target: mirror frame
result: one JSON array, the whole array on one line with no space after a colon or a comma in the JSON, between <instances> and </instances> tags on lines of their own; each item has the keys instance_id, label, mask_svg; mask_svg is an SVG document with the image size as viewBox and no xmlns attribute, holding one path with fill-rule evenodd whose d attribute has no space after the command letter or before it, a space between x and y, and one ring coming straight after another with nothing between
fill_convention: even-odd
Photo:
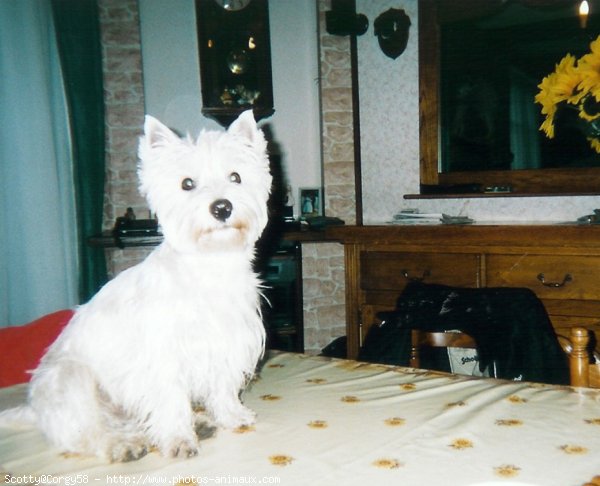
<instances>
[{"instance_id":1,"label":"mirror frame","mask_svg":"<svg viewBox=\"0 0 600 486\"><path fill-rule=\"evenodd\" d=\"M475 183L484 186L493 186L508 185L512 186L512 193L485 193L463 194L464 197L539 196L600 195L600 168L537 169L506 171L472 171L445 173L439 173L439 94L440 90L439 67L439 48L440 36L438 6L439 0L419 0L419 100L420 122L420 172L421 194L456 194L451 188L455 186ZM430 187L429 191L424 191L424 186ZM445 1L445 7L453 3ZM444 187L450 188L445 192Z\"/></svg>"}]
</instances>

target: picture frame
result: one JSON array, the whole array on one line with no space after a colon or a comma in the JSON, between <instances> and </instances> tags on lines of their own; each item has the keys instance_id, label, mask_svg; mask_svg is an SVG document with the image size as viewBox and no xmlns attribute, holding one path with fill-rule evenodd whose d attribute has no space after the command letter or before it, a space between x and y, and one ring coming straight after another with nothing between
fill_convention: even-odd
<instances>
[{"instance_id":1,"label":"picture frame","mask_svg":"<svg viewBox=\"0 0 600 486\"><path fill-rule=\"evenodd\" d=\"M322 192L320 188L301 187L299 190L299 200L300 218L305 219L318 216L322 216Z\"/></svg>"}]
</instances>

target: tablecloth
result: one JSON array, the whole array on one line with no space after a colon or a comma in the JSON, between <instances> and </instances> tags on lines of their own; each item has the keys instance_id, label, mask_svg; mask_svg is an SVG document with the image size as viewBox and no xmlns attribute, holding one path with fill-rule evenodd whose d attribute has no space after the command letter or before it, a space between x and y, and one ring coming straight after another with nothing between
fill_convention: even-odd
<instances>
[{"instance_id":1,"label":"tablecloth","mask_svg":"<svg viewBox=\"0 0 600 486\"><path fill-rule=\"evenodd\" d=\"M199 456L184 460L162 458L154 451L136 462L109 464L92 457L84 457L51 448L36 429L0 429L0 483L15 484L134 484L249 484L377 486L394 484L411 485L470 486L495 484L541 486L581 486L600 473L600 390L585 389L479 378L291 353L276 353L267 358L256 378L243 395L243 402L259 414L255 425L234 430L218 430L214 437L203 441ZM0 389L0 408L7 408L26 399L26 385Z\"/></svg>"}]
</instances>

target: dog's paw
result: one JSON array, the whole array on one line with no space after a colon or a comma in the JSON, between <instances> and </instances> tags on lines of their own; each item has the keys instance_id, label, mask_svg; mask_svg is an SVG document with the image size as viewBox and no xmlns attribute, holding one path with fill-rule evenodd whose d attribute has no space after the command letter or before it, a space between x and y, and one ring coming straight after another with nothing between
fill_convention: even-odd
<instances>
[{"instance_id":1,"label":"dog's paw","mask_svg":"<svg viewBox=\"0 0 600 486\"><path fill-rule=\"evenodd\" d=\"M256 422L256 416L255 412L242 405L241 405L233 411L229 411L226 413L221 413L216 418L216 422L221 426L226 428L233 429L243 426L251 425Z\"/></svg>"},{"instance_id":2,"label":"dog's paw","mask_svg":"<svg viewBox=\"0 0 600 486\"><path fill-rule=\"evenodd\" d=\"M167 454L169 457L182 459L186 459L198 455L199 449L197 443L187 440L183 439L174 441L170 447L168 447Z\"/></svg>"},{"instance_id":3,"label":"dog's paw","mask_svg":"<svg viewBox=\"0 0 600 486\"><path fill-rule=\"evenodd\" d=\"M128 462L137 460L146 455L149 451L149 447L144 440L133 440L131 441L122 441L113 445L108 452L109 459L113 462Z\"/></svg>"},{"instance_id":4,"label":"dog's paw","mask_svg":"<svg viewBox=\"0 0 600 486\"><path fill-rule=\"evenodd\" d=\"M194 430L198 440L205 440L213 437L216 433L216 426L212 425L205 421L197 421L194 426Z\"/></svg>"}]
</instances>

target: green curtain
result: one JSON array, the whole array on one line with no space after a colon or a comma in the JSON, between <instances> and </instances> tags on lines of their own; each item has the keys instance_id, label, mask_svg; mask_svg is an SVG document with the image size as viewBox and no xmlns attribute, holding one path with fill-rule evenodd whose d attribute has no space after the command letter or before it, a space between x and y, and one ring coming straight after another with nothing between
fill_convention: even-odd
<instances>
[{"instance_id":1,"label":"green curtain","mask_svg":"<svg viewBox=\"0 0 600 486\"><path fill-rule=\"evenodd\" d=\"M103 249L90 247L86 240L92 235L100 233L102 229L105 169L105 132L102 66L102 54L100 38L99 11L96 0L52 0L52 7L68 105L73 152L74 173L79 242L79 295L82 302L87 301L107 279L106 264Z\"/></svg>"}]
</instances>

